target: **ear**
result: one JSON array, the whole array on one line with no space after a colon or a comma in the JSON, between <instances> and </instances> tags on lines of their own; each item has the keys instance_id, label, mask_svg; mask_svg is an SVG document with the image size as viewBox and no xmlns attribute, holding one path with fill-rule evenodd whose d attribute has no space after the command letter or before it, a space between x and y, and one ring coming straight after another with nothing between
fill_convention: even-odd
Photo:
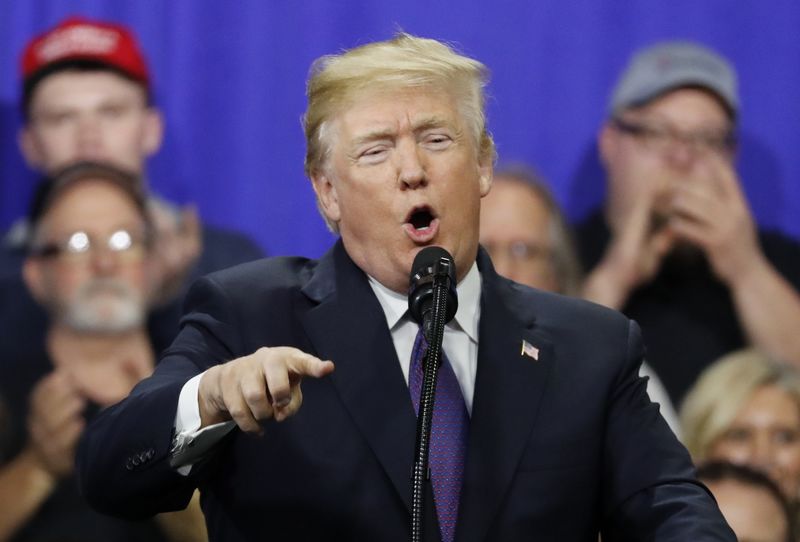
<instances>
[{"instance_id":1,"label":"ear","mask_svg":"<svg viewBox=\"0 0 800 542\"><path fill-rule=\"evenodd\" d=\"M337 224L341 218L341 212L339 204L337 191L333 180L328 174L321 172L317 172L311 175L312 184L317 197L318 205L329 221Z\"/></svg>"},{"instance_id":2,"label":"ear","mask_svg":"<svg viewBox=\"0 0 800 542\"><path fill-rule=\"evenodd\" d=\"M19 130L17 136L17 142L20 150L26 162L30 168L39 171L43 170L43 160L34 134L29 124L24 124Z\"/></svg>"},{"instance_id":3,"label":"ear","mask_svg":"<svg viewBox=\"0 0 800 542\"><path fill-rule=\"evenodd\" d=\"M41 261L35 258L27 257L23 263L22 272L23 279L28 289L32 296L40 305L44 305L46 298L45 273Z\"/></svg>"},{"instance_id":4,"label":"ear","mask_svg":"<svg viewBox=\"0 0 800 542\"><path fill-rule=\"evenodd\" d=\"M617 151L617 147L619 143L619 133L611 127L610 122L605 122L599 132L597 138L597 144L600 162L605 166L607 166L611 158Z\"/></svg>"},{"instance_id":5,"label":"ear","mask_svg":"<svg viewBox=\"0 0 800 542\"><path fill-rule=\"evenodd\" d=\"M479 182L480 196L483 197L489 193L493 180L493 165L491 157L485 157L479 165Z\"/></svg>"},{"instance_id":6,"label":"ear","mask_svg":"<svg viewBox=\"0 0 800 542\"><path fill-rule=\"evenodd\" d=\"M159 151L163 143L164 125L163 115L157 108L149 107L146 112L144 121L142 145L144 153L148 158Z\"/></svg>"}]
</instances>

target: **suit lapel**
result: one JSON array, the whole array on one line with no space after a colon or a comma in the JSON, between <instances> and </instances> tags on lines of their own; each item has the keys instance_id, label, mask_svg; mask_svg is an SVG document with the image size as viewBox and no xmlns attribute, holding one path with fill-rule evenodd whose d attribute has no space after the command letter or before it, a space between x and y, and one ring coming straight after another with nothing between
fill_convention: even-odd
<instances>
[{"instance_id":1,"label":"suit lapel","mask_svg":"<svg viewBox=\"0 0 800 542\"><path fill-rule=\"evenodd\" d=\"M336 367L331 379L345 407L377 458L406 506L410 510L411 477L416 423L410 396L396 354L384 314L364 274L348 257L340 240L331 252L323 259L303 292L320 303L303 317L304 328L319 358L333 360Z\"/></svg>"},{"instance_id":2,"label":"suit lapel","mask_svg":"<svg viewBox=\"0 0 800 542\"><path fill-rule=\"evenodd\" d=\"M510 284L497 276L487 259L482 255L479 259L483 279L479 339L478 365L464 481L459 512L459 523L456 538L461 541L475 541L484 540L491 523L510 488L518 463L531 434L553 360L552 345L533 323L531 307L514 306L516 296ZM522 352L523 339L539 351L535 353L529 350L527 355Z\"/></svg>"}]
</instances>

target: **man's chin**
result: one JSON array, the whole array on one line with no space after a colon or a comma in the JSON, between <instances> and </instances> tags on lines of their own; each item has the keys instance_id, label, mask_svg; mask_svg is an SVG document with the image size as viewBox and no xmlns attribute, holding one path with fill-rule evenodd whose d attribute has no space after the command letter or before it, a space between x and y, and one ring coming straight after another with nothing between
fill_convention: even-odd
<instances>
[{"instance_id":1,"label":"man's chin","mask_svg":"<svg viewBox=\"0 0 800 542\"><path fill-rule=\"evenodd\" d=\"M130 301L122 302L123 301L109 302L95 302L73 307L66 315L66 324L75 331L83 333L95 334L124 333L135 329L143 325L144 319L144 312L138 304Z\"/></svg>"}]
</instances>

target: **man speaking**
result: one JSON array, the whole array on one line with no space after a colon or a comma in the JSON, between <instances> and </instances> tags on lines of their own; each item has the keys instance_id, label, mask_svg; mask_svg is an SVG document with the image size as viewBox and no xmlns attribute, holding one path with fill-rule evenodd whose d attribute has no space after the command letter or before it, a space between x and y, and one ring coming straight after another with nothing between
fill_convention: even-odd
<instances>
[{"instance_id":1,"label":"man speaking","mask_svg":"<svg viewBox=\"0 0 800 542\"><path fill-rule=\"evenodd\" d=\"M408 541L420 367L419 326L408 313L409 276L415 256L424 246L441 246L453 255L457 276L458 311L445 329L435 405L423 540L466 541L596 541L600 531L604 540L735 540L706 489L695 481L689 457L650 402L638 373L643 351L637 326L617 313L594 305L530 289L498 277L478 243L480 199L491 189L494 147L484 121L485 66L436 41L402 34L389 41L370 44L316 61L308 86L306 171L313 183L322 217L341 238L322 259L268 258L199 279L188 296L182 330L151 377L138 385L127 399L102 413L81 439L79 469L84 494L99 511L136 518L183 507L198 486L212 541L271 540ZM436 424L441 409L448 410L446 425Z\"/></svg>"}]
</instances>

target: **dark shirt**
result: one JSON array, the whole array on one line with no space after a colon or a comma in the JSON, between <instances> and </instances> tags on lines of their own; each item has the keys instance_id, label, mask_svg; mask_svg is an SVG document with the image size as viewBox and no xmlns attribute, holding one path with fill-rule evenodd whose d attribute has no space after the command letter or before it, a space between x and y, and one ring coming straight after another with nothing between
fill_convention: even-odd
<instances>
[{"instance_id":1,"label":"dark shirt","mask_svg":"<svg viewBox=\"0 0 800 542\"><path fill-rule=\"evenodd\" d=\"M667 257L655 278L632 293L621 312L640 323L647 352L646 359L662 380L673 401L678 404L703 370L722 355L746 346L746 337L737 316L729 289L714 275L707 260L701 257L691 260ZM800 290L800 244L776 232L759 232L760 244L767 259L796 289ZM602 213L597 211L577 227L576 234L582 263L587 270L593 269L602 258L609 243L611 235Z\"/></svg>"},{"instance_id":2,"label":"dark shirt","mask_svg":"<svg viewBox=\"0 0 800 542\"><path fill-rule=\"evenodd\" d=\"M9 542L85 542L92 541L115 542L158 542L167 540L154 520L144 521L123 520L100 514L91 509L79 494L75 478L71 476L59 482L54 491L43 503L27 523L11 538ZM44 342L43 328L30 328L26 336L19 336L13 359L0 364L0 408L7 411L7 424L0 433L4 435L0 442L0 468L21 452L28 438L26 422L29 411L29 397L37 382L52 371L52 364L41 346ZM98 411L98 406L90 406L84 414L88 422Z\"/></svg>"}]
</instances>

